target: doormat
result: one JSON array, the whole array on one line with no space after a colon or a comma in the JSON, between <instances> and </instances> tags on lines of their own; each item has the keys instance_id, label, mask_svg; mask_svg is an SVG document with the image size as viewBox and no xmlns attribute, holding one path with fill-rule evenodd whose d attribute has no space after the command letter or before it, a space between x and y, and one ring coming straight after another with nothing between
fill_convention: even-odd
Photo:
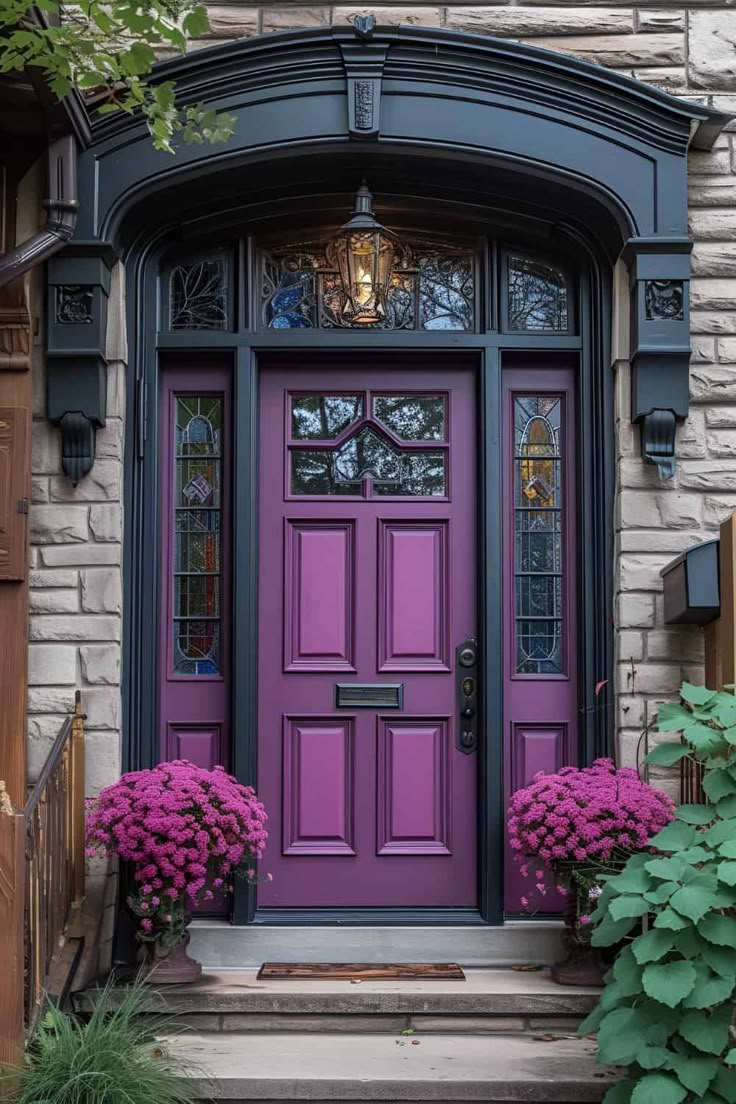
<instances>
[{"instance_id":1,"label":"doormat","mask_svg":"<svg viewBox=\"0 0 736 1104\"><path fill-rule=\"evenodd\" d=\"M464 972L457 963L380 963L376 964L354 963L301 963L269 962L262 965L257 975L258 979L283 980L313 980L317 979L363 981L399 979L432 980L465 980Z\"/></svg>"}]
</instances>

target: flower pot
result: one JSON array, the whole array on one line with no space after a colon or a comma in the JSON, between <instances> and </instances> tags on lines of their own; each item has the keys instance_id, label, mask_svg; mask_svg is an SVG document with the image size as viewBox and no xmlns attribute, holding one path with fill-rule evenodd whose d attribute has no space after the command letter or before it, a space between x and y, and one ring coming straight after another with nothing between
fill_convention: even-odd
<instances>
[{"instance_id":1,"label":"flower pot","mask_svg":"<svg viewBox=\"0 0 736 1104\"><path fill-rule=\"evenodd\" d=\"M603 975L607 970L597 949L592 947L587 940L581 939L578 926L578 912L575 895L571 892L568 898L568 904L564 919L565 925L561 937L561 941L568 956L564 961L553 965L551 969L551 977L557 984L586 987L601 987L603 983Z\"/></svg>"},{"instance_id":2,"label":"flower pot","mask_svg":"<svg viewBox=\"0 0 736 1104\"><path fill-rule=\"evenodd\" d=\"M147 960L149 968L146 980L157 985L180 984L194 983L202 976L202 964L189 956L187 950L190 939L189 931L184 931L182 939L173 946L165 946L159 940L147 944Z\"/></svg>"}]
</instances>

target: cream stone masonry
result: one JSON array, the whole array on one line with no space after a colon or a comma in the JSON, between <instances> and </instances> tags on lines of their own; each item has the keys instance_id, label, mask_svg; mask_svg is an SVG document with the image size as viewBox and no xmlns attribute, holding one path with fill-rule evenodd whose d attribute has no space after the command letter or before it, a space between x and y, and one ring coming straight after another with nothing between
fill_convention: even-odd
<instances>
[{"instance_id":1,"label":"cream stone masonry","mask_svg":"<svg viewBox=\"0 0 736 1104\"><path fill-rule=\"evenodd\" d=\"M710 153L693 152L690 161L690 228L693 239L691 413L678 434L678 473L673 481L660 481L654 468L642 462L637 431L629 421L629 372L623 335L627 299L624 274L618 273L614 358L618 458L615 527L615 628L617 636L617 669L614 683L600 695L601 707L614 711L622 758L634 762L642 733L660 701L672 696L682 678L702 681L703 631L664 625L660 567L690 544L715 535L719 523L736 506L736 126L731 124ZM72 687L81 684L89 701L90 784L93 789L112 779L119 770L119 700L121 619L122 459L124 432L125 354L120 274L117 270L111 300L107 427L98 434L98 459L91 474L74 490L61 473L58 436L45 420L40 340L35 364L37 405L34 432L32 531L32 627L29 732L32 764L37 764L70 707ZM421 4L416 1L356 5L302 2L271 4L219 1L210 7L210 36L193 45L198 49L264 33L353 22L357 14L374 14L379 24L429 26L503 37L566 53L621 72L674 93L736 114L736 0L693 0L686 4L652 0L641 6L620 0L586 2Z\"/></svg>"}]
</instances>

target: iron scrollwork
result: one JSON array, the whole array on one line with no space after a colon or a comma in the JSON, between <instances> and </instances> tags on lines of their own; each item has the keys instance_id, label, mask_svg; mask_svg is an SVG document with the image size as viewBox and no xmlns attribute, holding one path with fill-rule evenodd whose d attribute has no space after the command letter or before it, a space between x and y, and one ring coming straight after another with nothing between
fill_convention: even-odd
<instances>
[{"instance_id":1,"label":"iron scrollwork","mask_svg":"<svg viewBox=\"0 0 736 1104\"><path fill-rule=\"evenodd\" d=\"M668 279L664 280L649 280L645 282L645 304L646 320L651 321L682 321L684 317L684 288L683 281Z\"/></svg>"},{"instance_id":2,"label":"iron scrollwork","mask_svg":"<svg viewBox=\"0 0 736 1104\"><path fill-rule=\"evenodd\" d=\"M63 325L75 324L91 324L93 320L93 287L88 285L61 285L57 287L56 302L56 322Z\"/></svg>"}]
</instances>

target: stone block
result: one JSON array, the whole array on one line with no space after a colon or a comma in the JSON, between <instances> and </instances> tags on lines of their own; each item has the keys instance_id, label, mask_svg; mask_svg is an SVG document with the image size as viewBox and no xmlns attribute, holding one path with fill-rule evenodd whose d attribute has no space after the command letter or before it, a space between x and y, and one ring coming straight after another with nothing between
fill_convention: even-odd
<instances>
[{"instance_id":1,"label":"stone block","mask_svg":"<svg viewBox=\"0 0 736 1104\"><path fill-rule=\"evenodd\" d=\"M704 659L704 632L699 626L677 626L668 631L653 631L647 634L647 652L649 659L658 660L667 660L673 662L702 663Z\"/></svg>"},{"instance_id":2,"label":"stone block","mask_svg":"<svg viewBox=\"0 0 736 1104\"><path fill-rule=\"evenodd\" d=\"M635 729L631 730L625 729L617 732L617 750L616 759L619 766L625 767L638 768L638 757L641 738L641 729Z\"/></svg>"},{"instance_id":3,"label":"stone block","mask_svg":"<svg viewBox=\"0 0 736 1104\"><path fill-rule=\"evenodd\" d=\"M704 151L691 150L688 157L688 171L695 174L707 175L726 174L730 176L731 172L731 155L729 149L713 149Z\"/></svg>"},{"instance_id":4,"label":"stone block","mask_svg":"<svg viewBox=\"0 0 736 1104\"><path fill-rule=\"evenodd\" d=\"M119 542L122 538L122 505L115 504L113 505L91 505L89 516L89 526L96 541L105 542Z\"/></svg>"},{"instance_id":5,"label":"stone block","mask_svg":"<svg viewBox=\"0 0 736 1104\"><path fill-rule=\"evenodd\" d=\"M82 676L85 682L91 684L119 685L120 681L120 665L121 659L119 645L112 645L95 645L83 646L79 649Z\"/></svg>"},{"instance_id":6,"label":"stone block","mask_svg":"<svg viewBox=\"0 0 736 1104\"><path fill-rule=\"evenodd\" d=\"M617 698L617 706L618 728L624 728L636 726L642 728L645 724L645 716L644 699L640 696L635 695L629 696L620 693Z\"/></svg>"},{"instance_id":7,"label":"stone block","mask_svg":"<svg viewBox=\"0 0 736 1104\"><path fill-rule=\"evenodd\" d=\"M86 566L91 565L120 564L121 558L121 548L119 544L98 544L87 543L75 546L45 547L39 550L42 564L46 567Z\"/></svg>"},{"instance_id":8,"label":"stone block","mask_svg":"<svg viewBox=\"0 0 736 1104\"><path fill-rule=\"evenodd\" d=\"M736 337L726 337L716 339L716 351L719 362L724 363L736 363Z\"/></svg>"},{"instance_id":9,"label":"stone block","mask_svg":"<svg viewBox=\"0 0 736 1104\"><path fill-rule=\"evenodd\" d=\"M348 23L352 24L357 16L375 14L378 24L385 25L438 26L440 22L440 7L422 6L401 6L376 8L375 6L361 7L333 7L333 23L337 25Z\"/></svg>"},{"instance_id":10,"label":"stone block","mask_svg":"<svg viewBox=\"0 0 736 1104\"><path fill-rule=\"evenodd\" d=\"M228 4L207 6L207 12L209 23L209 30L203 37L207 39L232 39L256 36L259 32L259 9L238 4Z\"/></svg>"},{"instance_id":11,"label":"stone block","mask_svg":"<svg viewBox=\"0 0 736 1104\"><path fill-rule=\"evenodd\" d=\"M708 449L710 456L729 458L736 458L736 428L711 430L707 434Z\"/></svg>"},{"instance_id":12,"label":"stone block","mask_svg":"<svg viewBox=\"0 0 736 1104\"><path fill-rule=\"evenodd\" d=\"M121 766L120 737L119 732L85 729L86 768L85 775L85 793L87 797L95 796L100 790L116 781L120 777ZM84 697L82 705L86 708Z\"/></svg>"},{"instance_id":13,"label":"stone block","mask_svg":"<svg viewBox=\"0 0 736 1104\"><path fill-rule=\"evenodd\" d=\"M698 531L628 529L620 532L618 536L619 548L621 552L668 552L672 557L702 539L702 534Z\"/></svg>"},{"instance_id":14,"label":"stone block","mask_svg":"<svg viewBox=\"0 0 736 1104\"><path fill-rule=\"evenodd\" d=\"M66 719L65 715L57 715L29 716L28 721L26 746L27 754L27 769L28 779L31 784L35 782L39 776L47 759L56 738Z\"/></svg>"},{"instance_id":15,"label":"stone block","mask_svg":"<svg viewBox=\"0 0 736 1104\"><path fill-rule=\"evenodd\" d=\"M710 97L710 101L713 107L727 115L736 116L736 95L723 95L715 94ZM736 123L733 118L725 125L724 133L736 129Z\"/></svg>"},{"instance_id":16,"label":"stone block","mask_svg":"<svg viewBox=\"0 0 736 1104\"><path fill-rule=\"evenodd\" d=\"M736 496L706 495L703 501L703 524L706 529L718 529L721 523L729 517L736 509ZM701 534L700 540L704 539L710 534Z\"/></svg>"},{"instance_id":17,"label":"stone block","mask_svg":"<svg viewBox=\"0 0 736 1104\"><path fill-rule=\"evenodd\" d=\"M705 457L706 451L705 412L703 408L692 405L690 409L687 419L677 427L676 440L676 455L680 458L694 458Z\"/></svg>"},{"instance_id":18,"label":"stone block","mask_svg":"<svg viewBox=\"0 0 736 1104\"><path fill-rule=\"evenodd\" d=\"M102 688L85 688L83 696L83 705L86 718L85 727L90 729L109 730L116 730L120 729L121 697L119 687L106 687Z\"/></svg>"},{"instance_id":19,"label":"stone block","mask_svg":"<svg viewBox=\"0 0 736 1104\"><path fill-rule=\"evenodd\" d=\"M725 400L732 400L736 402L736 372L733 368L693 365L690 372L690 396L695 401L721 403Z\"/></svg>"},{"instance_id":20,"label":"stone block","mask_svg":"<svg viewBox=\"0 0 736 1104\"><path fill-rule=\"evenodd\" d=\"M679 483L681 487L705 492L710 491L717 491L736 492L736 462L725 461L697 460L683 460L679 466Z\"/></svg>"},{"instance_id":21,"label":"stone block","mask_svg":"<svg viewBox=\"0 0 736 1104\"><path fill-rule=\"evenodd\" d=\"M670 555L638 554L625 553L620 556L618 567L619 589L623 591L660 591L663 587L660 571L671 559Z\"/></svg>"},{"instance_id":22,"label":"stone block","mask_svg":"<svg viewBox=\"0 0 736 1104\"><path fill-rule=\"evenodd\" d=\"M678 66L684 61L684 36L680 34L622 34L618 35L593 35L578 37L546 37L534 38L523 36L527 44L574 55L582 59L609 68L622 69L644 66Z\"/></svg>"},{"instance_id":23,"label":"stone block","mask_svg":"<svg viewBox=\"0 0 736 1104\"><path fill-rule=\"evenodd\" d=\"M29 596L29 607L32 614L44 613L59 614L77 613L79 609L79 593L77 588L71 589L54 589L31 590Z\"/></svg>"},{"instance_id":24,"label":"stone block","mask_svg":"<svg viewBox=\"0 0 736 1104\"><path fill-rule=\"evenodd\" d=\"M736 206L736 182L732 176L719 176L689 177L688 184L688 203L690 207L708 208L713 207L718 208ZM693 260L693 272L697 274L697 258Z\"/></svg>"},{"instance_id":25,"label":"stone block","mask_svg":"<svg viewBox=\"0 0 736 1104\"><path fill-rule=\"evenodd\" d=\"M67 714L73 712L75 691L74 687L63 688L42 686L29 688L27 698L28 713L41 714Z\"/></svg>"},{"instance_id":26,"label":"stone block","mask_svg":"<svg viewBox=\"0 0 736 1104\"><path fill-rule=\"evenodd\" d=\"M617 611L617 624L619 628L649 628L655 625L655 608L653 596L644 594L619 595L616 601Z\"/></svg>"},{"instance_id":27,"label":"stone block","mask_svg":"<svg viewBox=\"0 0 736 1104\"><path fill-rule=\"evenodd\" d=\"M107 373L107 417L125 417L125 403L126 393L125 389L126 379L124 362L120 360L108 362Z\"/></svg>"},{"instance_id":28,"label":"stone block","mask_svg":"<svg viewBox=\"0 0 736 1104\"><path fill-rule=\"evenodd\" d=\"M97 615L86 616L77 614L73 616L35 616L30 623L30 639L35 642L40 641L118 641L120 637L120 618Z\"/></svg>"},{"instance_id":29,"label":"stone block","mask_svg":"<svg viewBox=\"0 0 736 1104\"><path fill-rule=\"evenodd\" d=\"M702 500L699 494L682 494L675 490L653 494L649 492L629 490L620 495L620 519L623 528L632 528L699 529L702 511Z\"/></svg>"},{"instance_id":30,"label":"stone block","mask_svg":"<svg viewBox=\"0 0 736 1104\"><path fill-rule=\"evenodd\" d=\"M31 542L38 545L79 543L87 541L89 536L88 523L88 508L84 506L32 505L29 514Z\"/></svg>"},{"instance_id":31,"label":"stone block","mask_svg":"<svg viewBox=\"0 0 736 1104\"><path fill-rule=\"evenodd\" d=\"M31 456L31 471L35 474L58 474L61 469L61 444L59 430L54 427L46 420L34 419L32 425Z\"/></svg>"},{"instance_id":32,"label":"stone block","mask_svg":"<svg viewBox=\"0 0 736 1104\"><path fill-rule=\"evenodd\" d=\"M693 209L689 214L689 227L691 236L697 241L713 241L726 242L736 240L736 221L732 210L726 209Z\"/></svg>"},{"instance_id":33,"label":"stone block","mask_svg":"<svg viewBox=\"0 0 736 1104\"><path fill-rule=\"evenodd\" d=\"M695 309L718 310L726 311L733 308L736 301L736 283L733 279L712 277L714 278L694 278L691 282L691 308ZM736 210L733 215L736 219Z\"/></svg>"},{"instance_id":34,"label":"stone block","mask_svg":"<svg viewBox=\"0 0 736 1104\"><path fill-rule=\"evenodd\" d=\"M120 499L120 486L122 467L119 461L109 459L107 460L96 460L92 469L75 488L66 477L58 476L52 477L50 481L50 498L56 502L87 502L116 501Z\"/></svg>"},{"instance_id":35,"label":"stone block","mask_svg":"<svg viewBox=\"0 0 736 1104\"><path fill-rule=\"evenodd\" d=\"M33 476L31 480L31 503L36 504L49 503L49 489L48 478L44 476L38 477Z\"/></svg>"},{"instance_id":36,"label":"stone block","mask_svg":"<svg viewBox=\"0 0 736 1104\"><path fill-rule=\"evenodd\" d=\"M32 570L29 575L29 586L33 589L48 587L70 588L78 586L78 573L73 570Z\"/></svg>"},{"instance_id":37,"label":"stone block","mask_svg":"<svg viewBox=\"0 0 736 1104\"><path fill-rule=\"evenodd\" d=\"M693 336L691 339L691 364L710 364L714 363L716 359L715 344L715 339L711 337Z\"/></svg>"},{"instance_id":38,"label":"stone block","mask_svg":"<svg viewBox=\"0 0 736 1104\"><path fill-rule=\"evenodd\" d=\"M451 1034L458 1032L468 1035L499 1033L515 1034L524 1031L526 1025L524 1017L471 1015L448 1016L424 1014L414 1014L410 1017L412 1029L422 1033Z\"/></svg>"},{"instance_id":39,"label":"stone block","mask_svg":"<svg viewBox=\"0 0 736 1104\"><path fill-rule=\"evenodd\" d=\"M684 10L660 9L637 9L637 31L644 32L685 31L686 14Z\"/></svg>"},{"instance_id":40,"label":"stone block","mask_svg":"<svg viewBox=\"0 0 736 1104\"><path fill-rule=\"evenodd\" d=\"M623 662L631 660L642 660L644 656L644 633L633 631L624 631L618 633L616 637L616 651L618 661Z\"/></svg>"},{"instance_id":41,"label":"stone block","mask_svg":"<svg viewBox=\"0 0 736 1104\"><path fill-rule=\"evenodd\" d=\"M692 310L690 317L691 332L709 334L736 334L736 313L724 311L716 312L710 311Z\"/></svg>"},{"instance_id":42,"label":"stone block","mask_svg":"<svg viewBox=\"0 0 736 1104\"><path fill-rule=\"evenodd\" d=\"M326 7L266 7L263 11L263 22L262 29L264 33L293 29L320 27L328 26L330 22L330 9Z\"/></svg>"},{"instance_id":43,"label":"stone block","mask_svg":"<svg viewBox=\"0 0 736 1104\"><path fill-rule=\"evenodd\" d=\"M634 78L643 83L652 85L662 90L679 94L686 89L686 77L684 67L680 66L672 67L662 66L660 67L635 68L632 74Z\"/></svg>"},{"instance_id":44,"label":"stone block","mask_svg":"<svg viewBox=\"0 0 736 1104\"><path fill-rule=\"evenodd\" d=\"M122 596L120 574L119 569L114 568L95 568L82 571L81 576L81 602L83 611L91 613L120 613L122 604Z\"/></svg>"},{"instance_id":45,"label":"stone block","mask_svg":"<svg viewBox=\"0 0 736 1104\"><path fill-rule=\"evenodd\" d=\"M736 430L736 404L731 405L715 405L705 407L706 427L728 428L732 428Z\"/></svg>"},{"instance_id":46,"label":"stone block","mask_svg":"<svg viewBox=\"0 0 736 1104\"><path fill-rule=\"evenodd\" d=\"M446 26L452 29L502 37L521 38L543 35L630 35L633 31L633 13L627 9L598 7L510 6L501 5L497 7L473 6L448 6Z\"/></svg>"},{"instance_id":47,"label":"stone block","mask_svg":"<svg viewBox=\"0 0 736 1104\"><path fill-rule=\"evenodd\" d=\"M61 644L51 645L30 644L29 649L29 686L54 686L75 685L77 678L76 649L72 646L66 646Z\"/></svg>"},{"instance_id":48,"label":"stone block","mask_svg":"<svg viewBox=\"0 0 736 1104\"><path fill-rule=\"evenodd\" d=\"M736 11L721 8L708 11L698 10L688 12L688 71L690 83L694 88L703 88L711 91L736 89Z\"/></svg>"},{"instance_id":49,"label":"stone block","mask_svg":"<svg viewBox=\"0 0 736 1104\"><path fill-rule=\"evenodd\" d=\"M683 670L679 664L648 663L636 665L634 684L631 688L632 692L643 694L657 694L676 695L683 680Z\"/></svg>"},{"instance_id":50,"label":"stone block","mask_svg":"<svg viewBox=\"0 0 736 1104\"><path fill-rule=\"evenodd\" d=\"M113 459L122 460L124 447L124 428L122 418L108 418L105 426L98 430L96 436L96 457L100 459Z\"/></svg>"}]
</instances>

